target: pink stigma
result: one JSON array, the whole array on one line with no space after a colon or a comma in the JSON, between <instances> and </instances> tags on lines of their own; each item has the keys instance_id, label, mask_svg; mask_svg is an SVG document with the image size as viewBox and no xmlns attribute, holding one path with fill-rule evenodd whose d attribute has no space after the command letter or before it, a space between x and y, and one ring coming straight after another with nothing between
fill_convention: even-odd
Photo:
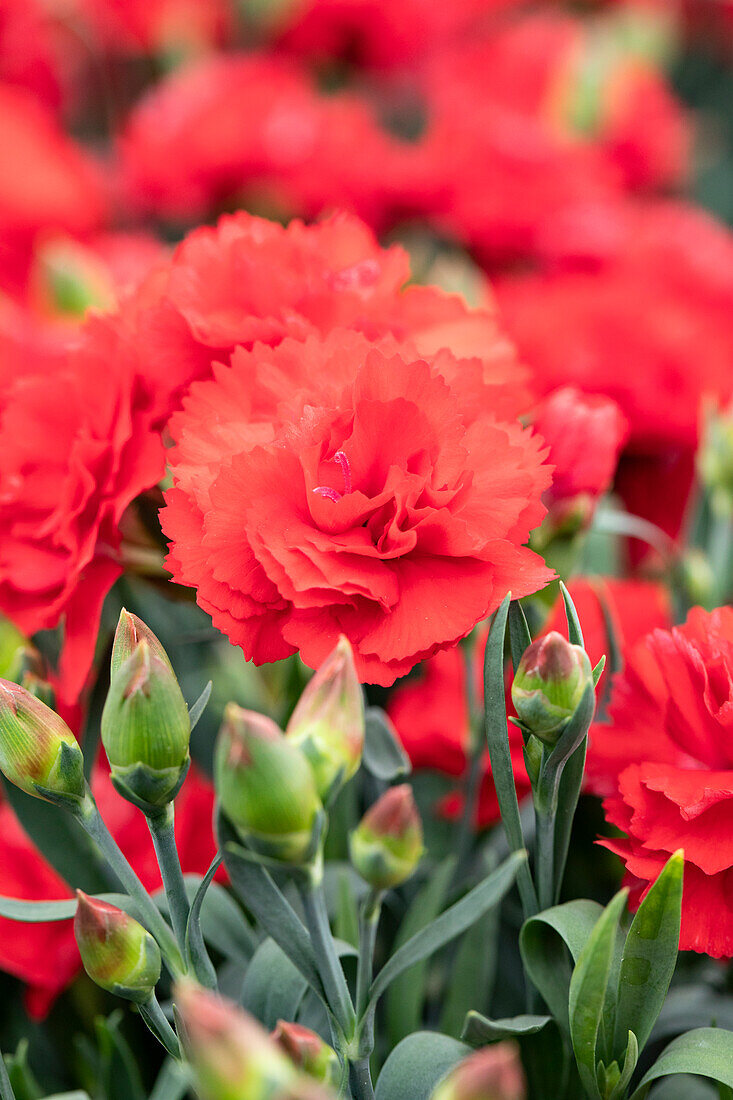
<instances>
[{"instance_id":1,"label":"pink stigma","mask_svg":"<svg viewBox=\"0 0 733 1100\"><path fill-rule=\"evenodd\" d=\"M344 491L347 495L352 492L352 484L350 463L346 454L342 451L337 451L334 455L334 461L338 463L341 469L344 483ZM342 499L343 494L332 488L325 486L314 487L312 491L334 502L337 502Z\"/></svg>"}]
</instances>

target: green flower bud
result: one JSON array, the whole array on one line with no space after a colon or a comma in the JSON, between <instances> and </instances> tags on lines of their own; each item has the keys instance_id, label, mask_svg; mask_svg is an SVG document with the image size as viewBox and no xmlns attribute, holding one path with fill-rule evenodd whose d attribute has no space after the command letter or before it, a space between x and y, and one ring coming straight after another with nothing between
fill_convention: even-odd
<instances>
[{"instance_id":1,"label":"green flower bud","mask_svg":"<svg viewBox=\"0 0 733 1100\"><path fill-rule=\"evenodd\" d=\"M119 793L148 813L158 809L175 797L185 777L190 761L189 753L190 723L188 710L176 678L160 644L153 646L142 636L129 655L114 668L101 722L102 739L111 767L112 779ZM118 657L124 657L124 646L118 650Z\"/></svg>"},{"instance_id":2,"label":"green flower bud","mask_svg":"<svg viewBox=\"0 0 733 1100\"><path fill-rule=\"evenodd\" d=\"M516 1044L508 1042L502 1042L484 1048L460 1062L438 1086L430 1100L523 1100L526 1095L526 1085Z\"/></svg>"},{"instance_id":3,"label":"green flower bud","mask_svg":"<svg viewBox=\"0 0 733 1100\"><path fill-rule=\"evenodd\" d=\"M711 501L715 514L729 519L733 514L733 405L726 411L708 415L704 436L704 440L697 457L697 465L700 479L710 494Z\"/></svg>"},{"instance_id":4,"label":"green flower bud","mask_svg":"<svg viewBox=\"0 0 733 1100\"><path fill-rule=\"evenodd\" d=\"M300 1025L280 1020L271 1037L290 1058L294 1065L317 1081L330 1086L337 1087L341 1077L341 1066L337 1053L318 1034Z\"/></svg>"},{"instance_id":5,"label":"green flower bud","mask_svg":"<svg viewBox=\"0 0 733 1100\"><path fill-rule=\"evenodd\" d=\"M85 788L82 752L73 734L61 717L22 686L0 679L0 769L10 781L27 793L46 800L69 805L76 805L84 798Z\"/></svg>"},{"instance_id":6,"label":"green flower bud","mask_svg":"<svg viewBox=\"0 0 733 1100\"><path fill-rule=\"evenodd\" d=\"M157 637L141 619L123 608L120 614L114 640L111 658L111 676L114 676L123 663L133 654L140 641L146 641L152 655L158 657L173 673L173 668L167 653Z\"/></svg>"},{"instance_id":7,"label":"green flower bud","mask_svg":"<svg viewBox=\"0 0 733 1100\"><path fill-rule=\"evenodd\" d=\"M356 773L360 764L363 749L365 725L362 691L356 673L351 646L343 635L335 648L305 688L288 724L286 732L288 738L302 750L313 770L319 795L325 801L334 795L338 789Z\"/></svg>"},{"instance_id":8,"label":"green flower bud","mask_svg":"<svg viewBox=\"0 0 733 1100\"><path fill-rule=\"evenodd\" d=\"M175 989L175 1004L181 1027L184 1048L193 1071L197 1095L203 1100L327 1100L333 1094L322 1091L316 1084L301 1075L291 1061L253 1018L231 1003L190 983L182 983Z\"/></svg>"},{"instance_id":9,"label":"green flower bud","mask_svg":"<svg viewBox=\"0 0 733 1100\"><path fill-rule=\"evenodd\" d=\"M23 634L7 619L0 615L0 677L10 680L16 680L15 670L18 650L28 644Z\"/></svg>"},{"instance_id":10,"label":"green flower bud","mask_svg":"<svg viewBox=\"0 0 733 1100\"><path fill-rule=\"evenodd\" d=\"M412 875L424 852L422 825L410 786L406 784L389 788L368 811L349 838L351 862L358 872L373 888L382 890L399 885Z\"/></svg>"},{"instance_id":11,"label":"green flower bud","mask_svg":"<svg viewBox=\"0 0 733 1100\"><path fill-rule=\"evenodd\" d=\"M579 704L587 685L592 683L592 670L587 654L580 646L572 645L557 632L553 631L532 643L525 651L518 666L511 689L512 700L522 727L548 745L554 745Z\"/></svg>"},{"instance_id":12,"label":"green flower bud","mask_svg":"<svg viewBox=\"0 0 733 1100\"><path fill-rule=\"evenodd\" d=\"M102 988L123 998L139 1003L145 1003L150 1000L161 973L161 956L157 943L141 924L124 912L100 899L88 896L77 889L78 906L74 920L74 931L84 967L90 978Z\"/></svg>"},{"instance_id":13,"label":"green flower bud","mask_svg":"<svg viewBox=\"0 0 733 1100\"><path fill-rule=\"evenodd\" d=\"M316 821L321 805L310 765L300 750L287 739L275 723L263 715L247 711L230 702L227 706L217 742L215 760L215 785L222 808L245 842L259 853L290 863L306 862L312 852Z\"/></svg>"}]
</instances>

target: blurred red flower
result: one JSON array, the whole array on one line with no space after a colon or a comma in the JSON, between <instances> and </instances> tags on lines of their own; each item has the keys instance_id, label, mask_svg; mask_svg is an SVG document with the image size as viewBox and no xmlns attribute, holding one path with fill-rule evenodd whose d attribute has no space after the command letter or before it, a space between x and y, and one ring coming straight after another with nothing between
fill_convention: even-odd
<instances>
[{"instance_id":1,"label":"blurred red flower","mask_svg":"<svg viewBox=\"0 0 733 1100\"><path fill-rule=\"evenodd\" d=\"M590 514L598 498L610 488L627 432L626 419L615 401L598 395L586 395L571 386L552 391L539 406L532 425L550 447L548 462L554 466L552 485L545 494L545 504L557 520L567 508L582 506Z\"/></svg>"},{"instance_id":2,"label":"blurred red flower","mask_svg":"<svg viewBox=\"0 0 733 1100\"><path fill-rule=\"evenodd\" d=\"M450 776L461 776L466 769L469 731L466 695L466 661L458 647L439 654L425 663L416 677L398 686L390 697L388 710L415 769L431 769ZM671 621L668 597L662 587L653 583L599 578L573 580L569 586L583 628L585 644L593 666L610 650L605 615L609 615L622 652L653 628L670 626ZM498 819L499 811L491 776L489 759L486 753L477 822L480 827L488 826ZM522 736L511 722L508 731L518 795L521 800L530 790L522 753ZM557 599L541 632L558 631L568 636L563 601ZM477 700L483 701L483 664L485 633L477 640L474 673ZM455 817L461 812L462 796L457 792L443 800L439 809L448 816Z\"/></svg>"},{"instance_id":3,"label":"blurred red flower","mask_svg":"<svg viewBox=\"0 0 733 1100\"><path fill-rule=\"evenodd\" d=\"M0 407L0 446L3 456L0 487L0 609L26 634L56 626L64 618L64 641L59 688L65 702L74 701L82 687L92 659L102 601L120 571L118 524L126 506L143 490L157 483L164 471L164 452L159 438L148 430L146 415L137 409L137 385L131 351L97 341L93 346L86 344L64 357L56 348L37 356L18 373L0 371L4 387Z\"/></svg>"},{"instance_id":4,"label":"blurred red flower","mask_svg":"<svg viewBox=\"0 0 733 1100\"><path fill-rule=\"evenodd\" d=\"M34 1019L43 1017L59 994L73 979L81 967L71 921L25 924L0 917L0 969L21 979L27 986L27 1007ZM0 895L30 900L56 900L74 896L69 887L32 844L8 803L0 801ZM95 769L92 787L101 813L118 843L147 889L154 892L162 885L149 833L144 818L137 809L119 797L112 786L106 766L100 764ZM209 825L213 813L213 788L197 769L192 768L176 802L176 841L184 872L204 874L217 850Z\"/></svg>"},{"instance_id":5,"label":"blurred red flower","mask_svg":"<svg viewBox=\"0 0 733 1100\"><path fill-rule=\"evenodd\" d=\"M637 644L630 654L626 669L615 682L607 725L593 727L587 774L592 791L607 796L604 807L608 821L628 834L624 839L601 842L624 860L633 899L637 904L672 852L684 848L685 867L680 946L718 957L733 955L733 851L730 838L733 804L733 608L720 608L710 613L696 607L682 626L667 630L656 630Z\"/></svg>"},{"instance_id":6,"label":"blurred red flower","mask_svg":"<svg viewBox=\"0 0 733 1100\"><path fill-rule=\"evenodd\" d=\"M361 679L388 685L422 659L455 642L496 607L507 589L523 595L541 588L552 576L540 559L522 545L545 511L538 499L550 480L537 439L517 424L497 421L489 410L491 389L470 381L482 368L478 361L461 366L447 350L421 357L389 336L376 343L348 330L333 330L326 339L285 340L276 348L236 349L230 367L217 369L214 381L198 383L170 429L178 445L172 456L175 481L161 519L172 544L170 566L177 581L198 587L197 598L223 632L259 664L299 652L306 663L317 668L343 632L353 645Z\"/></svg>"}]
</instances>

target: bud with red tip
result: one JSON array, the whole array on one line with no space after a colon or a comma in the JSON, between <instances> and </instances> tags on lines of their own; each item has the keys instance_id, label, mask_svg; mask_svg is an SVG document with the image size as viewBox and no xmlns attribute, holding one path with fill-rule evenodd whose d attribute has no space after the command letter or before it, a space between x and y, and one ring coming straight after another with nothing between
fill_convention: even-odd
<instances>
[{"instance_id":1,"label":"bud with red tip","mask_svg":"<svg viewBox=\"0 0 733 1100\"><path fill-rule=\"evenodd\" d=\"M98 898L88 896L77 889L78 904L74 922L74 933L85 970L95 983L109 992L138 1003L145 1003L150 1000L161 974L161 955L156 941L134 918Z\"/></svg>"},{"instance_id":2,"label":"bud with red tip","mask_svg":"<svg viewBox=\"0 0 733 1100\"><path fill-rule=\"evenodd\" d=\"M73 734L61 717L33 694L13 682L0 680L0 769L9 781L31 795L72 807L77 806L85 797L85 784L82 752Z\"/></svg>"},{"instance_id":3,"label":"bud with red tip","mask_svg":"<svg viewBox=\"0 0 733 1100\"><path fill-rule=\"evenodd\" d=\"M424 852L422 823L409 785L405 784L388 789L368 811L350 837L350 850L351 862L358 872L374 889L383 890L399 885L412 875Z\"/></svg>"},{"instance_id":4,"label":"bud with red tip","mask_svg":"<svg viewBox=\"0 0 733 1100\"><path fill-rule=\"evenodd\" d=\"M193 1073L197 1095L203 1100L329 1100L333 1095L299 1073L293 1063L253 1018L233 1004L208 991L187 982L177 985L175 992L175 1003L184 1045Z\"/></svg>"},{"instance_id":5,"label":"bud with red tip","mask_svg":"<svg viewBox=\"0 0 733 1100\"><path fill-rule=\"evenodd\" d=\"M155 636L139 619L123 611L117 629L112 657L110 686L102 717L102 739L111 767L112 780L120 794L147 812L156 812L175 797L184 779L190 763L189 751L190 725L188 710L165 650Z\"/></svg>"},{"instance_id":6,"label":"bud with red tip","mask_svg":"<svg viewBox=\"0 0 733 1100\"><path fill-rule=\"evenodd\" d=\"M517 1048L513 1043L504 1042L484 1048L462 1061L438 1086L430 1100L523 1100L526 1095L526 1085Z\"/></svg>"},{"instance_id":7,"label":"bud with red tip","mask_svg":"<svg viewBox=\"0 0 733 1100\"><path fill-rule=\"evenodd\" d=\"M280 1020L271 1037L289 1057L294 1064L310 1077L320 1082L334 1087L338 1085L341 1075L341 1065L335 1051L318 1034L300 1025Z\"/></svg>"},{"instance_id":8,"label":"bud with red tip","mask_svg":"<svg viewBox=\"0 0 733 1100\"><path fill-rule=\"evenodd\" d=\"M580 646L572 645L557 632L553 631L534 642L526 649L517 668L511 690L512 700L520 722L524 729L549 745L553 745L577 709L587 685L593 683L592 671L587 654Z\"/></svg>"},{"instance_id":9,"label":"bud with red tip","mask_svg":"<svg viewBox=\"0 0 733 1100\"><path fill-rule=\"evenodd\" d=\"M365 722L362 692L356 673L351 646L343 635L336 647L306 686L285 731L289 739L301 749L313 769L319 796L325 801L334 795L339 788L355 774L361 761L364 741Z\"/></svg>"},{"instance_id":10,"label":"bud with red tip","mask_svg":"<svg viewBox=\"0 0 733 1100\"><path fill-rule=\"evenodd\" d=\"M226 709L217 742L215 760L215 786L222 808L245 842L260 853L285 862L297 864L307 861L313 853L316 821L322 808L311 768L302 752L288 740L276 724L266 716L243 709L231 702Z\"/></svg>"}]
</instances>

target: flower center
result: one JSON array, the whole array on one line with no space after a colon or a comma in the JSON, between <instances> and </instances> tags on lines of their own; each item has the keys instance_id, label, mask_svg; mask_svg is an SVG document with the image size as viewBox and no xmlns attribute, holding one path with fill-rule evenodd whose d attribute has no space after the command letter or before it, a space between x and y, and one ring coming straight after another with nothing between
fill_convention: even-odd
<instances>
[{"instance_id":1,"label":"flower center","mask_svg":"<svg viewBox=\"0 0 733 1100\"><path fill-rule=\"evenodd\" d=\"M344 484L344 489L343 493L331 487L325 486L321 486L315 487L312 491L333 501L338 502L344 494L348 494L352 492L352 484L350 463L347 456L344 452L339 450L334 454L333 459L340 466Z\"/></svg>"}]
</instances>

